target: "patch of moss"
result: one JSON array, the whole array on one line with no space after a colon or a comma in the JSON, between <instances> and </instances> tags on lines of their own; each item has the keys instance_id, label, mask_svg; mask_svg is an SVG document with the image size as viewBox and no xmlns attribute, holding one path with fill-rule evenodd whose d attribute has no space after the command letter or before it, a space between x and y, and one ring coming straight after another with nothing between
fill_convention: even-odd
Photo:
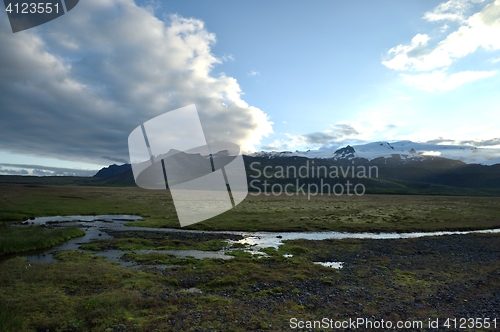
<instances>
[{"instance_id":1,"label":"patch of moss","mask_svg":"<svg viewBox=\"0 0 500 332\"><path fill-rule=\"evenodd\" d=\"M76 227L70 227L51 229L46 229L40 226L8 226L0 224L0 255L34 250L48 248L61 244L70 239L85 235L84 231Z\"/></svg>"}]
</instances>

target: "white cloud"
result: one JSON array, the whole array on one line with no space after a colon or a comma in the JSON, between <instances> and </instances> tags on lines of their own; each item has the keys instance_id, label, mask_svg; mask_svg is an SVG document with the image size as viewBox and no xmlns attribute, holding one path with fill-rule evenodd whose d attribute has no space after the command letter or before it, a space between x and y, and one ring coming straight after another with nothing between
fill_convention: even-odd
<instances>
[{"instance_id":1,"label":"white cloud","mask_svg":"<svg viewBox=\"0 0 500 332\"><path fill-rule=\"evenodd\" d=\"M445 32L450 28L448 24L444 24L440 29L440 32L443 33Z\"/></svg>"},{"instance_id":2,"label":"white cloud","mask_svg":"<svg viewBox=\"0 0 500 332\"><path fill-rule=\"evenodd\" d=\"M27 169L23 169L13 168L15 169L9 168L11 169L4 168L0 166L0 175L29 175L29 171Z\"/></svg>"},{"instance_id":3,"label":"white cloud","mask_svg":"<svg viewBox=\"0 0 500 332\"><path fill-rule=\"evenodd\" d=\"M262 146L262 149L267 150L279 151L283 151L291 149L298 149L303 147L307 144L307 140L305 136L301 135L293 135L288 133L284 133L286 138L276 139L270 144L266 145L267 146Z\"/></svg>"},{"instance_id":4,"label":"white cloud","mask_svg":"<svg viewBox=\"0 0 500 332\"><path fill-rule=\"evenodd\" d=\"M449 65L452 61L443 56L443 54L439 55L435 55L431 62L427 57L427 61L422 61L422 57L420 54L428 53L427 48L430 37L426 34L417 34L412 40L409 45L399 45L390 49L387 54L393 58L387 61L383 61L382 64L391 69L400 71L413 69L418 70L428 70L434 68L438 62L442 65Z\"/></svg>"},{"instance_id":5,"label":"white cloud","mask_svg":"<svg viewBox=\"0 0 500 332\"><path fill-rule=\"evenodd\" d=\"M448 75L443 71L436 71L429 73L414 75L401 74L405 81L415 88L421 90L432 92L438 91L443 92L449 91L457 88L464 84L480 79L490 77L498 73L495 69L494 71L466 71Z\"/></svg>"},{"instance_id":6,"label":"white cloud","mask_svg":"<svg viewBox=\"0 0 500 332\"><path fill-rule=\"evenodd\" d=\"M417 34L408 45L399 45L390 49L388 53L389 59L381 63L388 68L399 71L432 71L431 73L415 75L403 74L404 80L418 89L430 91L449 91L469 82L494 75L497 71L477 71L471 70L448 74L449 67L456 61L475 52L480 48L491 51L500 50L500 4L500 0L487 4L481 11L467 17L466 13L471 9L473 3L480 3L484 0L467 1L463 0L451 0L441 4L432 11L425 14L424 18L429 21L439 21L446 20L460 22L460 26L435 45L430 45L431 38L426 34Z\"/></svg>"},{"instance_id":7,"label":"white cloud","mask_svg":"<svg viewBox=\"0 0 500 332\"><path fill-rule=\"evenodd\" d=\"M228 54L230 55L224 55L220 58L222 62L234 62L235 60L232 54Z\"/></svg>"},{"instance_id":8,"label":"white cloud","mask_svg":"<svg viewBox=\"0 0 500 332\"><path fill-rule=\"evenodd\" d=\"M500 13L500 0L496 1L485 6L482 11L471 16L455 31L451 33L443 40L433 47L429 46L430 37L425 34L418 34L414 37L409 45L399 45L390 49L388 54L392 59L382 62L386 67L396 70L408 70L427 71L448 66L452 64L454 60L464 57L474 52L480 47L489 50L500 50Z\"/></svg>"},{"instance_id":9,"label":"white cloud","mask_svg":"<svg viewBox=\"0 0 500 332\"><path fill-rule=\"evenodd\" d=\"M247 76L258 76L261 74L257 71L253 71L253 70L247 74L249 75Z\"/></svg>"},{"instance_id":10,"label":"white cloud","mask_svg":"<svg viewBox=\"0 0 500 332\"><path fill-rule=\"evenodd\" d=\"M392 140L397 135L401 128L408 124L400 121L398 116L404 109L407 116L411 116L411 111L406 108L402 108L401 106L393 106L391 107L385 106L379 108L371 107L367 110L358 114L357 119L349 122L343 122L348 124L359 133L348 138L351 139L355 139L361 141L370 141L383 139L386 140Z\"/></svg>"},{"instance_id":11,"label":"white cloud","mask_svg":"<svg viewBox=\"0 0 500 332\"><path fill-rule=\"evenodd\" d=\"M416 142L427 142L435 144L468 145L473 145L477 147L493 147L500 144L500 138L495 138L491 139L491 137L498 137L498 131L499 123L495 121L484 121L479 124L471 123L471 121L465 120L453 121L457 119L448 119L454 125L450 128L444 128L434 121L428 122L428 126L421 126L415 130L393 137L392 140L410 140ZM436 139L429 140L432 136Z\"/></svg>"},{"instance_id":12,"label":"white cloud","mask_svg":"<svg viewBox=\"0 0 500 332\"><path fill-rule=\"evenodd\" d=\"M474 3L481 3L486 0L449 0L438 5L435 9L424 14L424 18L428 21L434 22L439 21L451 21L464 22L466 19L466 13L470 10Z\"/></svg>"},{"instance_id":13,"label":"white cloud","mask_svg":"<svg viewBox=\"0 0 500 332\"><path fill-rule=\"evenodd\" d=\"M439 151L424 151L423 150L422 155L427 156L440 156L441 154L441 152Z\"/></svg>"},{"instance_id":14,"label":"white cloud","mask_svg":"<svg viewBox=\"0 0 500 332\"><path fill-rule=\"evenodd\" d=\"M430 143L440 145L466 145L478 147L483 148L496 149L500 148L500 138L486 139L482 139L476 138L464 140L448 139L441 137L427 142Z\"/></svg>"},{"instance_id":15,"label":"white cloud","mask_svg":"<svg viewBox=\"0 0 500 332\"><path fill-rule=\"evenodd\" d=\"M110 159L128 159L127 142L128 134L141 123L164 112L195 103L205 126L205 134L208 140L230 141L240 144L245 151L250 150L265 136L272 133L272 123L263 111L246 103L242 98L242 91L236 79L225 75L213 76L212 68L223 61L210 52L216 36L206 30L202 21L173 15L165 22L154 17L152 7L141 8L131 0L87 0L79 4L78 9L58 19L36 28L13 34L5 15L0 15L0 110L0 145L3 150L16 153L100 163Z\"/></svg>"}]
</instances>

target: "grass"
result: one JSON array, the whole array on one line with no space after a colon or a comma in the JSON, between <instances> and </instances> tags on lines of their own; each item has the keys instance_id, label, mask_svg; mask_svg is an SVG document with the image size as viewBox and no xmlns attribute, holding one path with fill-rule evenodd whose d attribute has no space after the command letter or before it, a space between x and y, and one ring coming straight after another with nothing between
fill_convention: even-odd
<instances>
[{"instance_id":1,"label":"grass","mask_svg":"<svg viewBox=\"0 0 500 332\"><path fill-rule=\"evenodd\" d=\"M461 316L479 317L496 315L500 286L498 253L500 235L484 234L445 237L393 240L361 240L287 241L277 250L270 248L262 249L270 257L258 258L243 251L234 251L232 260L181 258L155 253L145 254L127 253L124 258L144 265L140 270L124 268L90 252L64 251L55 254L58 263L27 263L26 259L17 257L0 261L0 331L118 331L125 330L150 331L159 330L208 331L287 330L291 317L347 319L354 316L390 320ZM359 197L316 196L309 200L303 196L250 196L234 209L191 227L195 229L222 230L310 231L315 230L371 231L452 230L500 227L500 198L427 196L369 195ZM130 187L43 186L0 184L0 221L20 221L31 217L55 215L129 214L147 216L143 221L130 224L155 227L179 227L172 200L168 191L153 191ZM91 242L84 248L97 251L116 248L125 250L148 249L184 249L217 250L228 244L220 238L175 237L143 232L124 232L112 239ZM9 227L0 225L0 249L2 253L28 250L55 245L70 237L83 235L81 230L74 228L48 230L40 227ZM315 261L341 261L345 263L341 271L314 264ZM151 263L170 265L165 271L148 267ZM284 258L282 254L293 254L293 258ZM187 292L191 287L202 291Z\"/></svg>"},{"instance_id":2,"label":"grass","mask_svg":"<svg viewBox=\"0 0 500 332\"><path fill-rule=\"evenodd\" d=\"M157 330L210 331L220 330L241 331L253 330L276 331L289 329L290 317L348 319L356 312L357 316L380 320L419 319L426 321L428 317L451 317L463 314L464 310L476 316L496 310L495 300L498 296L500 264L493 253L500 245L500 235L485 234L448 237L392 240L358 240L354 239L314 241L300 240L288 241L278 250L267 248L268 258L236 257L232 260L177 258L169 255L153 254L145 255L129 254L127 259L146 264L159 262L175 266L164 270L145 268L141 270L124 268L87 252L65 251L55 254L60 261L56 263L27 263L24 258L19 257L0 262L0 331L63 331L82 330L111 331L124 330L151 331ZM344 269L337 270L315 265L313 261L329 261L334 260L345 261ZM283 253L295 251L294 258L283 258ZM196 287L196 292L185 291Z\"/></svg>"},{"instance_id":3,"label":"grass","mask_svg":"<svg viewBox=\"0 0 500 332\"><path fill-rule=\"evenodd\" d=\"M70 215L125 214L151 216L153 220L160 220L177 219L171 198L167 191L157 191L131 187L127 188L80 186L41 186L9 184L0 184L0 221L21 221L32 217L43 216Z\"/></svg>"},{"instance_id":4,"label":"grass","mask_svg":"<svg viewBox=\"0 0 500 332\"><path fill-rule=\"evenodd\" d=\"M36 263L29 266L23 258L15 258L1 263L0 282L5 286L0 291L0 301L2 308L0 331L21 331L36 330L65 331L71 329L110 331L122 328L141 330L169 330L181 327L187 331L199 327L203 330L229 328L235 331L245 331L248 326L260 327L260 320L238 318L242 312L238 305L243 304L248 312L252 306L246 303L246 299L261 299L275 294L277 290L264 291L254 294L249 287L265 276L270 281L283 280L285 273L290 273L292 266L277 274L252 259L235 258L235 262L230 264L220 260L177 259L166 255L171 262L179 266L174 272L175 276L152 272L148 273L123 268L88 253L65 251L56 256L62 262L50 264ZM217 293L227 289L241 288L241 294L234 299ZM192 285L201 288L201 295L182 291ZM275 313L282 314L293 305L289 303L283 308L276 306ZM217 320L222 310L229 323ZM271 313L266 313L266 320L271 321Z\"/></svg>"},{"instance_id":5,"label":"grass","mask_svg":"<svg viewBox=\"0 0 500 332\"><path fill-rule=\"evenodd\" d=\"M500 227L500 197L403 196L393 195L335 196L316 196L308 200L306 196L270 196L249 194L245 200L235 208L203 222L186 227L190 229L206 230L287 231L409 231L462 230ZM0 221L18 221L37 216L64 215L126 214L146 216L145 220L129 224L137 226L180 228L171 196L167 190L148 190L132 187L115 188L110 187L60 186L36 186L9 184L0 184Z\"/></svg>"},{"instance_id":6,"label":"grass","mask_svg":"<svg viewBox=\"0 0 500 332\"><path fill-rule=\"evenodd\" d=\"M82 245L81 249L96 251L111 249L126 250L139 250L143 249L160 250L189 250L218 251L228 246L228 242L215 238L200 238L193 234L160 234L149 232L125 232L121 231L110 233L114 237L110 239L94 241L90 243ZM214 235L223 239L225 235Z\"/></svg>"},{"instance_id":7,"label":"grass","mask_svg":"<svg viewBox=\"0 0 500 332\"><path fill-rule=\"evenodd\" d=\"M117 327L123 324L134 324L140 326L144 308L151 304L149 299L144 299L140 291L159 289L152 280L159 278L137 271L128 271L111 264L104 259L96 258L89 254L71 251L59 253L60 264L33 264L29 267L23 258L16 258L4 262L0 273L0 277L7 287L3 287L0 296L3 307L2 313L3 317L0 321L0 331L23 331L36 330L65 331L74 328L80 329L91 326L93 330L105 331L110 327ZM163 309L157 306L159 316L168 314L168 305Z\"/></svg>"},{"instance_id":8,"label":"grass","mask_svg":"<svg viewBox=\"0 0 500 332\"><path fill-rule=\"evenodd\" d=\"M9 227L4 225L0 225L0 255L10 254L27 251L48 248L60 244L72 238L79 237L85 235L85 232L76 227L61 228L55 229L45 229L40 226L14 227Z\"/></svg>"}]
</instances>

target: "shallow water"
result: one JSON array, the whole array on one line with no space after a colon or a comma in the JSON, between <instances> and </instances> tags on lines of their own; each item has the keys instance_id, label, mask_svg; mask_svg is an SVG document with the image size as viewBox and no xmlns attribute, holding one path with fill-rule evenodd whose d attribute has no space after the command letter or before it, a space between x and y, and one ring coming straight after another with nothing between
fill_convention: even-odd
<instances>
[{"instance_id":1,"label":"shallow water","mask_svg":"<svg viewBox=\"0 0 500 332\"><path fill-rule=\"evenodd\" d=\"M90 216L76 215L74 216L57 216L43 217L39 217L26 221L27 223L32 224L38 225L56 223L79 222L91 222L93 223L98 222L111 223L117 221L126 221L124 222L136 221L142 219L142 216L124 215L100 215Z\"/></svg>"},{"instance_id":2,"label":"shallow water","mask_svg":"<svg viewBox=\"0 0 500 332\"><path fill-rule=\"evenodd\" d=\"M313 262L314 264L321 265L325 267L337 269L342 269L344 263L342 262Z\"/></svg>"},{"instance_id":3,"label":"shallow water","mask_svg":"<svg viewBox=\"0 0 500 332\"><path fill-rule=\"evenodd\" d=\"M455 235L477 233L500 233L500 229L472 231L452 231L397 233L370 233L326 232L252 232L230 231L203 231L176 229L139 227L128 227L123 224L127 222L140 220L141 216L121 215L99 215L95 216L70 216L40 217L26 222L30 224L45 225L52 227L63 227L71 225L79 226L86 232L86 236L70 240L63 244L47 250L22 255L32 262L53 262L52 252L63 250L79 250L80 245L99 239L107 239L112 237L107 234L108 231L145 231L171 233L224 234L241 236L242 240L227 240L229 244L236 243L247 245L251 252L257 253L259 249L270 247L278 248L284 241L300 239L313 240L338 239L396 239L415 238L429 236ZM226 251L222 251L174 250L137 250L136 253L149 253L153 252L173 255L181 258L185 257L230 259L233 257L225 255ZM129 266L134 264L127 262L123 262L120 258L127 251L115 250L109 250L96 253L122 265ZM340 262L323 262L327 263L342 263ZM338 267L330 266L336 268L342 268Z\"/></svg>"},{"instance_id":4,"label":"shallow water","mask_svg":"<svg viewBox=\"0 0 500 332\"><path fill-rule=\"evenodd\" d=\"M123 225L124 222L136 221L142 218L138 216L115 215L98 215L94 216L42 217L26 221L30 224L37 225L50 225L50 227L55 227L78 226L87 233L82 237L72 239L60 245L44 250L39 250L22 255L27 258L29 262L53 262L54 260L52 253L56 251L69 250L79 250L80 245L88 243L94 240L112 238L105 232L106 226L115 222L119 222Z\"/></svg>"}]
</instances>

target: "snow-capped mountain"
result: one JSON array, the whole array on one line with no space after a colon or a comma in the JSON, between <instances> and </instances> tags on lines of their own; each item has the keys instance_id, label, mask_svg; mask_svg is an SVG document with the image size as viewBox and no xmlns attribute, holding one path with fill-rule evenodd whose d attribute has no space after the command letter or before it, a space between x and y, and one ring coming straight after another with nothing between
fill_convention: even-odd
<instances>
[{"instance_id":1,"label":"snow-capped mountain","mask_svg":"<svg viewBox=\"0 0 500 332\"><path fill-rule=\"evenodd\" d=\"M424 160L429 158L438 157L461 161L468 164L476 164L489 165L500 164L500 149L486 148L479 148L469 145L446 145L427 143L421 143L409 141L399 141L397 142L376 142L360 145L355 145L338 148L328 147L324 147L317 150L300 151L268 152L262 151L251 154L252 157L266 157L270 158L283 157L331 158L335 160L342 159L365 158L363 159L372 160L380 157L389 158L398 155L403 159L414 160Z\"/></svg>"}]
</instances>

